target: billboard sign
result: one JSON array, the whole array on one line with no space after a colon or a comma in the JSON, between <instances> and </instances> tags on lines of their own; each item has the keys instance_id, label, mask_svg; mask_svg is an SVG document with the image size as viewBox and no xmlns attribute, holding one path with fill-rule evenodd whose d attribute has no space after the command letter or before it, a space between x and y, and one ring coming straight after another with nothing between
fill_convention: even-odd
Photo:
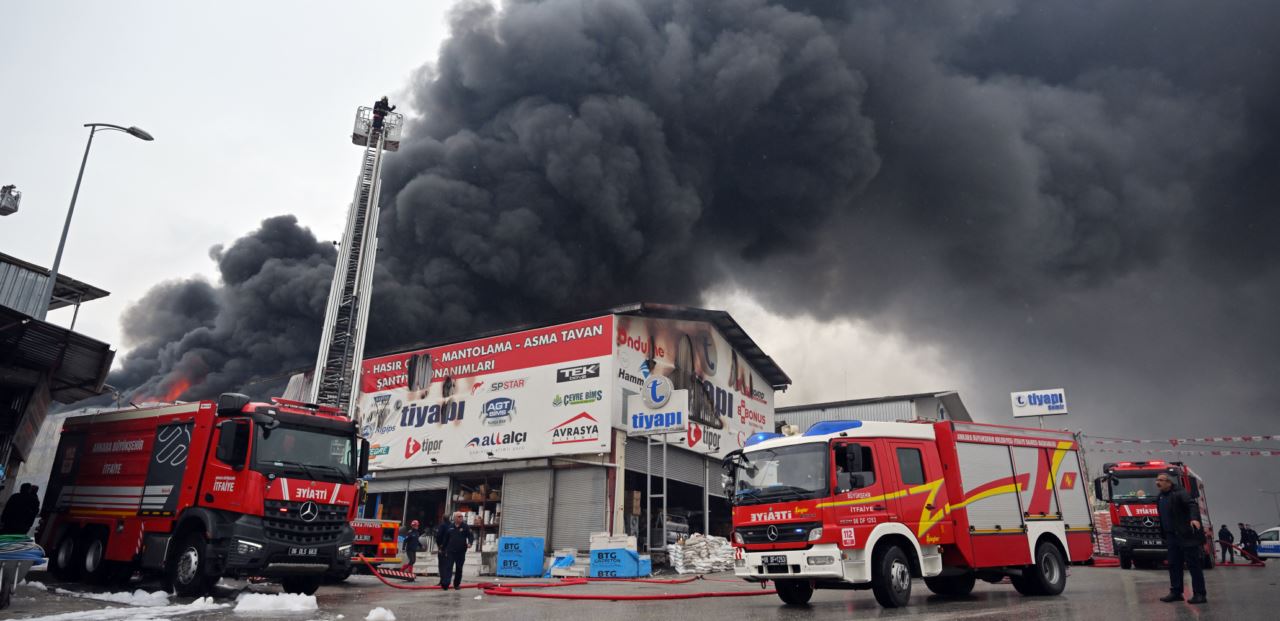
<instances>
[{"instance_id":1,"label":"billboard sign","mask_svg":"<svg viewBox=\"0 0 1280 621\"><path fill-rule=\"evenodd\" d=\"M629 424L627 430L630 436L661 435L672 433L684 433L688 418L689 391L685 390L676 390L669 394L660 407L650 407L646 400L633 397L627 400L628 404L627 419Z\"/></svg>"},{"instance_id":2,"label":"billboard sign","mask_svg":"<svg viewBox=\"0 0 1280 621\"><path fill-rule=\"evenodd\" d=\"M1067 414L1068 412L1064 389L1058 388L1056 389L1027 391L1011 393L1011 403L1014 417L1028 417Z\"/></svg>"},{"instance_id":3,"label":"billboard sign","mask_svg":"<svg viewBox=\"0 0 1280 621\"><path fill-rule=\"evenodd\" d=\"M630 414L663 401L664 395L687 392L688 404L682 423L685 437L680 447L718 457L743 446L752 433L774 430L773 389L731 346L711 323L620 315L615 317L614 344L616 350L613 388L620 397L627 394L626 408L618 407L622 416L613 423L633 433L638 430Z\"/></svg>"},{"instance_id":4,"label":"billboard sign","mask_svg":"<svg viewBox=\"0 0 1280 621\"><path fill-rule=\"evenodd\" d=\"M361 391L354 416L373 447L369 466L374 470L480 462L492 459L516 459L609 451L613 434L608 432L613 393L611 389L613 316L608 316L365 360L362 364Z\"/></svg>"}]
</instances>

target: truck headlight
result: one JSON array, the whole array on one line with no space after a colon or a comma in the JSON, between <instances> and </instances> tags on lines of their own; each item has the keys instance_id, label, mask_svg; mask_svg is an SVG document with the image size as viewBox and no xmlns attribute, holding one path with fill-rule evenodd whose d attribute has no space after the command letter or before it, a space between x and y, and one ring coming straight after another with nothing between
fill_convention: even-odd
<instances>
[{"instance_id":1,"label":"truck headlight","mask_svg":"<svg viewBox=\"0 0 1280 621\"><path fill-rule=\"evenodd\" d=\"M350 558L351 554L352 545L349 544L338 547L338 554L340 558Z\"/></svg>"},{"instance_id":2,"label":"truck headlight","mask_svg":"<svg viewBox=\"0 0 1280 621\"><path fill-rule=\"evenodd\" d=\"M829 565L834 564L835 560L833 556L817 556L813 557L808 557L806 561L808 565Z\"/></svg>"},{"instance_id":3,"label":"truck headlight","mask_svg":"<svg viewBox=\"0 0 1280 621\"><path fill-rule=\"evenodd\" d=\"M236 550L237 554L246 555L254 554L261 550L263 546L260 544L254 542L241 539L236 539Z\"/></svg>"},{"instance_id":4,"label":"truck headlight","mask_svg":"<svg viewBox=\"0 0 1280 621\"><path fill-rule=\"evenodd\" d=\"M1112 540L1116 543L1120 543L1122 544L1127 543L1127 539L1125 538L1119 537L1115 537L1113 536Z\"/></svg>"},{"instance_id":5,"label":"truck headlight","mask_svg":"<svg viewBox=\"0 0 1280 621\"><path fill-rule=\"evenodd\" d=\"M823 528L819 527L811 530L808 536L808 542L816 541L822 538L823 534Z\"/></svg>"},{"instance_id":6,"label":"truck headlight","mask_svg":"<svg viewBox=\"0 0 1280 621\"><path fill-rule=\"evenodd\" d=\"M733 537L735 543L741 544L745 544L745 541L740 531L734 531Z\"/></svg>"}]
</instances>

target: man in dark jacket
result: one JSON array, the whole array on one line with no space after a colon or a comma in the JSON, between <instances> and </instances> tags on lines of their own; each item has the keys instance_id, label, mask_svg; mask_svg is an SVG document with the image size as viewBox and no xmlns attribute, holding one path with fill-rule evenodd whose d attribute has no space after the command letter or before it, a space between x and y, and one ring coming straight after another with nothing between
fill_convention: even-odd
<instances>
[{"instance_id":1,"label":"man in dark jacket","mask_svg":"<svg viewBox=\"0 0 1280 621\"><path fill-rule=\"evenodd\" d=\"M1228 563L1228 557L1230 558L1230 562L1234 563L1234 549L1232 545L1235 541L1234 536L1224 523L1218 533L1218 540L1221 552L1222 563Z\"/></svg>"},{"instance_id":2,"label":"man in dark jacket","mask_svg":"<svg viewBox=\"0 0 1280 621\"><path fill-rule=\"evenodd\" d=\"M1242 549L1256 558L1257 554L1258 534L1254 531L1250 525L1244 524L1240 524L1241 536L1240 540Z\"/></svg>"},{"instance_id":3,"label":"man in dark jacket","mask_svg":"<svg viewBox=\"0 0 1280 621\"><path fill-rule=\"evenodd\" d=\"M1200 604L1207 601L1201 556L1204 536L1198 504L1186 491L1178 488L1169 475L1162 473L1156 477L1156 485L1160 492L1157 501L1159 516L1163 535L1166 545L1171 586L1169 594L1159 599L1164 602L1182 601L1184 597L1183 565L1191 572L1193 596L1187 603Z\"/></svg>"},{"instance_id":4,"label":"man in dark jacket","mask_svg":"<svg viewBox=\"0 0 1280 621\"><path fill-rule=\"evenodd\" d=\"M39 512L38 488L28 483L23 483L18 492L11 495L0 515L0 533L6 534L25 535L31 528Z\"/></svg>"},{"instance_id":5,"label":"man in dark jacket","mask_svg":"<svg viewBox=\"0 0 1280 621\"><path fill-rule=\"evenodd\" d=\"M462 512L455 512L452 523L444 522L437 531L437 545L441 556L440 573L440 585L442 589L447 590L451 579L455 590L460 588L466 552L474 542L475 538L473 533L468 525L464 523Z\"/></svg>"}]
</instances>

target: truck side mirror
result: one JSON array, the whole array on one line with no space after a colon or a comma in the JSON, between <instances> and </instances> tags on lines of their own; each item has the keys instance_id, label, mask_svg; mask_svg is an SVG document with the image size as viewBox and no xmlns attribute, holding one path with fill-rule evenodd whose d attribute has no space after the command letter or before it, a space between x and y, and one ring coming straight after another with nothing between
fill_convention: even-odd
<instances>
[{"instance_id":1,"label":"truck side mirror","mask_svg":"<svg viewBox=\"0 0 1280 621\"><path fill-rule=\"evenodd\" d=\"M1105 498L1103 494L1103 488L1102 484L1104 479L1103 477L1099 477L1093 481L1094 487L1094 495L1096 500L1103 501L1108 501L1109 499Z\"/></svg>"},{"instance_id":2,"label":"truck side mirror","mask_svg":"<svg viewBox=\"0 0 1280 621\"><path fill-rule=\"evenodd\" d=\"M845 454L846 470L851 473L864 471L862 459L862 446L855 444L845 445Z\"/></svg>"},{"instance_id":3,"label":"truck side mirror","mask_svg":"<svg viewBox=\"0 0 1280 621\"><path fill-rule=\"evenodd\" d=\"M249 424L245 421L229 421L219 425L220 435L216 453L216 458L230 465L237 470L244 468L249 446Z\"/></svg>"},{"instance_id":4,"label":"truck side mirror","mask_svg":"<svg viewBox=\"0 0 1280 621\"><path fill-rule=\"evenodd\" d=\"M220 416L231 416L241 414L244 407L248 405L251 401L249 397L243 394L237 393L223 393L218 397L216 414Z\"/></svg>"},{"instance_id":5,"label":"truck side mirror","mask_svg":"<svg viewBox=\"0 0 1280 621\"><path fill-rule=\"evenodd\" d=\"M361 477L368 473L369 467L370 447L367 439L360 439L360 445L359 466L358 475Z\"/></svg>"}]
</instances>

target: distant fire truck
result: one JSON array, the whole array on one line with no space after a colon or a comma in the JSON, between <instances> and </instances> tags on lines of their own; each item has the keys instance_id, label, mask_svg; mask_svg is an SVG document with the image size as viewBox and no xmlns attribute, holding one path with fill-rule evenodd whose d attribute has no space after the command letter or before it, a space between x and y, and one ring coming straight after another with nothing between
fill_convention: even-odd
<instances>
[{"instance_id":1,"label":"distant fire truck","mask_svg":"<svg viewBox=\"0 0 1280 621\"><path fill-rule=\"evenodd\" d=\"M393 520L371 519L358 519L352 522L355 544L354 555L362 557L371 564L401 563L398 548L398 540L401 522ZM362 569L358 564L352 567L358 571Z\"/></svg>"},{"instance_id":2,"label":"distant fire truck","mask_svg":"<svg viewBox=\"0 0 1280 621\"><path fill-rule=\"evenodd\" d=\"M357 504L357 480L367 468L368 444L358 438L356 425L337 410L278 399L270 403L252 403L247 396L227 393L219 399L74 417L65 422L45 498L39 541L50 553L50 570L64 579L84 578L94 583L125 579L137 568L167 575L179 595L202 596L221 577L263 576L279 580L287 592L313 594L325 575L349 571L353 544L352 520Z\"/></svg>"},{"instance_id":3,"label":"distant fire truck","mask_svg":"<svg viewBox=\"0 0 1280 621\"><path fill-rule=\"evenodd\" d=\"M979 579L995 583L1008 576L1023 595L1057 595L1065 589L1068 563L1086 560L1092 555L1092 519L1085 493L1077 444L1071 433L958 422L918 423L832 421L817 423L801 435L756 434L724 460L731 487L737 575L750 581L774 580L780 599L789 604L807 603L815 589L869 588L883 607L904 607L910 598L913 577L921 577L932 592L949 597L965 596Z\"/></svg>"},{"instance_id":4,"label":"distant fire truck","mask_svg":"<svg viewBox=\"0 0 1280 621\"><path fill-rule=\"evenodd\" d=\"M1165 472L1198 502L1202 526L1205 531L1205 553L1202 558L1204 569L1214 568L1214 539L1205 487L1201 478L1182 462L1150 461L1104 463L1101 476L1094 480L1096 497L1107 504L1112 524L1111 537L1121 568L1151 568L1168 558L1160 524L1156 500L1159 494L1155 481L1156 476Z\"/></svg>"}]
</instances>

